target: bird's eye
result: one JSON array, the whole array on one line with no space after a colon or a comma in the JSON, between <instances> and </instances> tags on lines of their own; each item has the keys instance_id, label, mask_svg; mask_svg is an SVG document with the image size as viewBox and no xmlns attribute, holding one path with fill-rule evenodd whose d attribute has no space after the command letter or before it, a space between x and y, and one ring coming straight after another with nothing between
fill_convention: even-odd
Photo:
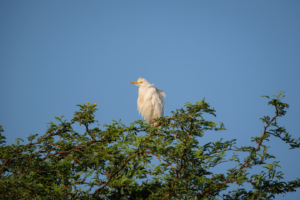
<instances>
[{"instance_id":1,"label":"bird's eye","mask_svg":"<svg viewBox=\"0 0 300 200\"><path fill-rule=\"evenodd\" d=\"M144 82L139 82L142 83Z\"/></svg>"}]
</instances>

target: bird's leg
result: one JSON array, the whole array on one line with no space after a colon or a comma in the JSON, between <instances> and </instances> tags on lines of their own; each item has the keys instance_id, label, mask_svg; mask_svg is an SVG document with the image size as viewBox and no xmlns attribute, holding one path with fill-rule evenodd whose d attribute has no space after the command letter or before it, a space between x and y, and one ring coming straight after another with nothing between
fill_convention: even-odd
<instances>
[{"instance_id":1,"label":"bird's leg","mask_svg":"<svg viewBox=\"0 0 300 200\"><path fill-rule=\"evenodd\" d=\"M150 130L149 135L150 137L152 132ZM150 123L151 127L153 127L153 123Z\"/></svg>"}]
</instances>

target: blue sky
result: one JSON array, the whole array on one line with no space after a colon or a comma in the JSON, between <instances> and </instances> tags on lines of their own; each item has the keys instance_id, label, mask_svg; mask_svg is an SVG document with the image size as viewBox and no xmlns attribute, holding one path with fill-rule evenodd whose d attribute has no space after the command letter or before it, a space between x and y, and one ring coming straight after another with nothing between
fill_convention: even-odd
<instances>
[{"instance_id":1,"label":"blue sky","mask_svg":"<svg viewBox=\"0 0 300 200\"><path fill-rule=\"evenodd\" d=\"M286 91L285 102L291 104L287 115L278 121L296 138L300 137L298 126L300 107L299 103L300 43L300 1L169 1L10 1L1 0L0 5L0 111L0 123L4 128L8 144L12 144L15 138L26 138L31 133L45 134L47 122L54 120L54 116L65 116L69 121L78 105L89 102L98 104L97 120L102 124L121 119L126 124L142 118L138 115L136 103L138 88L130 83L142 77L164 90L167 96L165 100L165 115L170 115L171 111L182 107L186 101L194 103L204 97L217 111L216 121L223 121L228 131L208 133L203 139L203 143L217 140L221 138L228 139L236 138L238 146L249 145L251 137L258 136L263 128L260 117L274 114L273 108L267 105L267 99L261 98L262 94L271 95L280 90ZM290 151L288 145L272 137L270 152L280 160L287 181L300 176L299 149ZM297 199L300 189L297 193L287 194L284 199Z\"/></svg>"}]
</instances>

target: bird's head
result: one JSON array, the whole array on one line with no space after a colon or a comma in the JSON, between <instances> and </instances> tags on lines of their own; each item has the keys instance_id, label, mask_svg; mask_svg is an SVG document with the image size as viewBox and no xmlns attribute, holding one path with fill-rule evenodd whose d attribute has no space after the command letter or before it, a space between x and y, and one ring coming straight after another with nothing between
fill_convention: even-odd
<instances>
[{"instance_id":1,"label":"bird's head","mask_svg":"<svg viewBox=\"0 0 300 200\"><path fill-rule=\"evenodd\" d=\"M133 84L134 84L139 87L145 85L149 85L150 84L147 80L143 78L140 78L136 81L138 82L129 82Z\"/></svg>"}]
</instances>

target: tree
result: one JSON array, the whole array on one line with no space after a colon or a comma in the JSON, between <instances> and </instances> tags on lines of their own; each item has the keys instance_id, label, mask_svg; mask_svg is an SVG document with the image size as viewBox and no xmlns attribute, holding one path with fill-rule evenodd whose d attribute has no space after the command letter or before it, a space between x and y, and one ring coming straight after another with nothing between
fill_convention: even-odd
<instances>
[{"instance_id":1,"label":"tree","mask_svg":"<svg viewBox=\"0 0 300 200\"><path fill-rule=\"evenodd\" d=\"M276 158L268 153L268 148L263 142L276 137L289 144L292 150L300 147L299 139L292 139L284 127L278 125L277 118L284 116L289 105L281 101L284 96L282 91L268 101L275 109L274 117L265 116L261 119L264 124L263 133L259 136L252 138L253 146L236 147L236 139L229 141L220 140L200 146L198 140L209 130L221 131L226 129L222 123L218 124L204 119L204 114L215 115L215 111L204 99L196 104L186 103L185 107L172 112L172 117L162 117L156 120L157 127L152 127L141 120L131 123L129 128L120 122L115 121L110 125L104 125L105 130L101 130L97 127L91 128L92 123L98 123L95 119L96 105L86 104L78 106L80 111L76 111L72 120L68 122L61 117L57 118L59 124L50 121L46 134L42 136L32 135L28 137L29 143L25 145L19 143L23 139L17 139L15 144L5 146L5 137L0 134L0 158L1 162L0 175L0 199L7 199L55 199L195 199L273 199L274 195L293 191L300 186L300 179L288 182L282 181L282 172L277 170L279 166L277 161L267 163L268 159ZM213 174L212 170L216 166L225 162L232 162L236 163L235 167L228 169L226 174ZM85 128L85 133L81 134L75 131L72 127L77 123ZM265 168L259 175L250 171L255 165ZM248 155L242 162L236 152L246 152ZM237 189L230 191L226 191L230 185L238 185ZM153 165L155 158L158 164ZM253 187L246 189L247 184ZM0 133L4 131L1 126Z\"/></svg>"}]
</instances>

